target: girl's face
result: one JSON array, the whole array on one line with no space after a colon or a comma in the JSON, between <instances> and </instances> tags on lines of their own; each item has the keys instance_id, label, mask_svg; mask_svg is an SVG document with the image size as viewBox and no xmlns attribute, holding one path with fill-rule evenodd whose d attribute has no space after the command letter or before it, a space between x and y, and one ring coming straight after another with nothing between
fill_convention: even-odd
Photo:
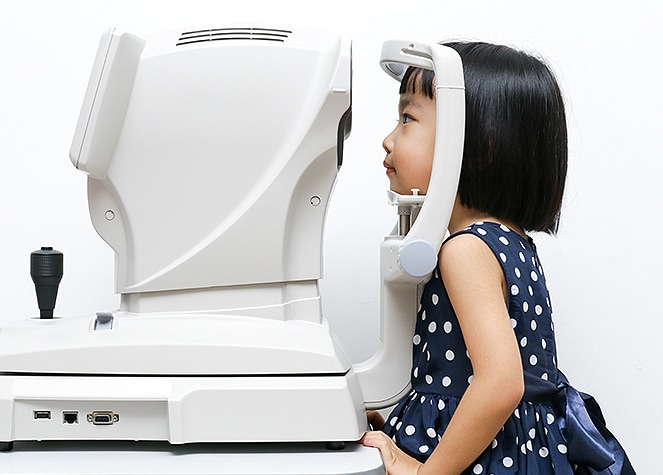
<instances>
[{"instance_id":1,"label":"girl's face","mask_svg":"<svg viewBox=\"0 0 663 475\"><path fill-rule=\"evenodd\" d=\"M412 189L419 189L420 194L426 194L432 167L436 125L435 100L428 97L423 94L406 92L401 94L399 104L399 121L397 127L383 140L383 147L387 153L384 163L390 183L391 190L402 195L412 194Z\"/></svg>"}]
</instances>

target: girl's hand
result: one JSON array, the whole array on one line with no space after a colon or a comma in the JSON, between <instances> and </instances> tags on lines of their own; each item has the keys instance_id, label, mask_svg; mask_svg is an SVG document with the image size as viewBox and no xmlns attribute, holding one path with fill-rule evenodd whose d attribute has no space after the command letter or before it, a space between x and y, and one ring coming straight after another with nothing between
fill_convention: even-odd
<instances>
[{"instance_id":1,"label":"girl's hand","mask_svg":"<svg viewBox=\"0 0 663 475\"><path fill-rule=\"evenodd\" d=\"M373 431L365 433L360 442L365 446L377 448L380 452L386 469L387 475L416 475L422 464L409 456L396 446L392 439L388 437L385 433L377 431Z\"/></svg>"}]
</instances>

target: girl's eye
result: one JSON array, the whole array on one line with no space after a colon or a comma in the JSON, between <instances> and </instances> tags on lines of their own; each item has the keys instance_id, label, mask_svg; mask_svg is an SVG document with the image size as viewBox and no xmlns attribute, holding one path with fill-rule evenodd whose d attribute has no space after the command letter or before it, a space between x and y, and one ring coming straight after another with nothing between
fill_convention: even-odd
<instances>
[{"instance_id":1,"label":"girl's eye","mask_svg":"<svg viewBox=\"0 0 663 475\"><path fill-rule=\"evenodd\" d=\"M403 118L402 120L403 124L406 124L412 120L412 118L411 116L407 114L403 114Z\"/></svg>"}]
</instances>

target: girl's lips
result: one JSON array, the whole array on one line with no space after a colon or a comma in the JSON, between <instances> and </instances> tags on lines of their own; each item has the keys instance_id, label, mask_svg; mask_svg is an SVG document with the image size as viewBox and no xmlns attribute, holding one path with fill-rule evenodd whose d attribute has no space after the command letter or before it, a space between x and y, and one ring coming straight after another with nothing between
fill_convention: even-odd
<instances>
[{"instance_id":1,"label":"girl's lips","mask_svg":"<svg viewBox=\"0 0 663 475\"><path fill-rule=\"evenodd\" d=\"M395 172L395 169L389 165L388 165L386 161L385 162L384 160L383 165L386 169L386 173L389 174Z\"/></svg>"}]
</instances>

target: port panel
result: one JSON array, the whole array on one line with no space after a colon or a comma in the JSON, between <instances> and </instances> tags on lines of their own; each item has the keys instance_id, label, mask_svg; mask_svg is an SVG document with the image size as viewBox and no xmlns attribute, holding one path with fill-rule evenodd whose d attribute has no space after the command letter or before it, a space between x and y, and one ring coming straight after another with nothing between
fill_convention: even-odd
<instances>
[{"instance_id":1,"label":"port panel","mask_svg":"<svg viewBox=\"0 0 663 475\"><path fill-rule=\"evenodd\" d=\"M42 400L15 400L14 409L14 429L13 440L83 440L87 439L132 440L136 438L136 434L143 434L143 439L152 440L168 440L168 406L166 401L74 401Z\"/></svg>"}]
</instances>

